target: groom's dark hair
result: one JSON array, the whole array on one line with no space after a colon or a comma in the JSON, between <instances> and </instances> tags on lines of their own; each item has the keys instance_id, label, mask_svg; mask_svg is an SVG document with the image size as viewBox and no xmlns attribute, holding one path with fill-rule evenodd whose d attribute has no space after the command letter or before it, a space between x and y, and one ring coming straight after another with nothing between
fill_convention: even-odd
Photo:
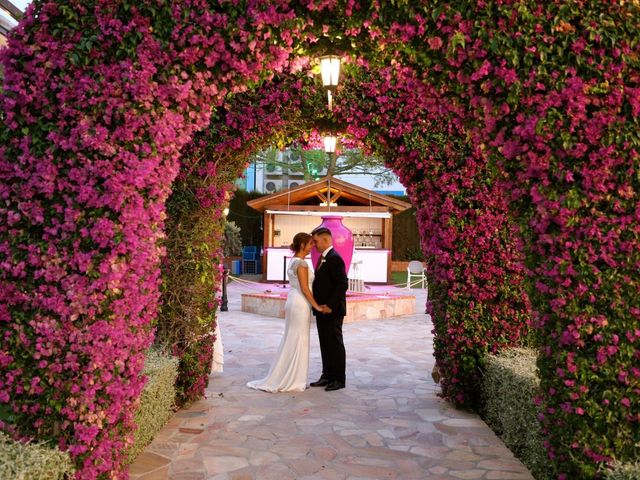
<instances>
[{"instance_id":1,"label":"groom's dark hair","mask_svg":"<svg viewBox=\"0 0 640 480\"><path fill-rule=\"evenodd\" d=\"M327 235L332 236L331 232L327 227L321 226L316 228L310 233L313 235L322 235L326 234Z\"/></svg>"}]
</instances>

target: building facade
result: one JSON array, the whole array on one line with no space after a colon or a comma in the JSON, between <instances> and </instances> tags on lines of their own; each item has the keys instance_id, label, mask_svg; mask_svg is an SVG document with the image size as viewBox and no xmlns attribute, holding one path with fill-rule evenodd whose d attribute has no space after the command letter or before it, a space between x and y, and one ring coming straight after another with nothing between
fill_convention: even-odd
<instances>
[{"instance_id":1,"label":"building facade","mask_svg":"<svg viewBox=\"0 0 640 480\"><path fill-rule=\"evenodd\" d=\"M273 193L302 185L306 182L302 171L286 167L287 151L279 152L274 163L253 161L245 171L243 178L239 179L237 183L238 187L248 191L256 191L267 194ZM372 174L339 174L334 177L380 194L401 196L406 194L406 190L394 174L395 180L390 184L382 186L376 186L377 175ZM326 176L326 168L315 173L317 179Z\"/></svg>"}]
</instances>

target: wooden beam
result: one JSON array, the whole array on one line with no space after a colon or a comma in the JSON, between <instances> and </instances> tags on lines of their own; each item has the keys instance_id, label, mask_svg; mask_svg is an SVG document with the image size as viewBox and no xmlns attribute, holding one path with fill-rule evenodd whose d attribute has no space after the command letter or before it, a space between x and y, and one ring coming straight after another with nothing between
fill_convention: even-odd
<instances>
[{"instance_id":1,"label":"wooden beam","mask_svg":"<svg viewBox=\"0 0 640 480\"><path fill-rule=\"evenodd\" d=\"M19 20L23 17L23 12L18 8L10 2L6 0L0 0L0 7L1 7L10 13L10 14L14 19Z\"/></svg>"},{"instance_id":2,"label":"wooden beam","mask_svg":"<svg viewBox=\"0 0 640 480\"><path fill-rule=\"evenodd\" d=\"M270 205L267 210L276 211L292 211L296 212L313 211L326 211L328 207L316 205ZM374 207L362 206L338 206L336 207L331 207L331 211L352 212L369 212L376 213L389 212L389 208L378 206Z\"/></svg>"},{"instance_id":3,"label":"wooden beam","mask_svg":"<svg viewBox=\"0 0 640 480\"><path fill-rule=\"evenodd\" d=\"M264 213L264 217L263 240L263 249L264 253L262 259L262 281L265 281L267 277L267 258L266 249L272 245L271 238L272 240L273 218L273 214Z\"/></svg>"},{"instance_id":4,"label":"wooden beam","mask_svg":"<svg viewBox=\"0 0 640 480\"><path fill-rule=\"evenodd\" d=\"M330 186L328 177L320 180L304 184L300 186L248 201L247 203L250 207L260 211L271 208L272 204L280 204L285 202L291 204L299 204L315 198L318 192L322 193L326 192L330 187L332 195L340 193L341 198L349 200L356 204L363 206L373 205L386 207L395 214L410 208L411 204L402 201L394 197L383 195L377 193L335 178L331 178Z\"/></svg>"},{"instance_id":5,"label":"wooden beam","mask_svg":"<svg viewBox=\"0 0 640 480\"><path fill-rule=\"evenodd\" d=\"M392 248L393 244L392 239L392 223L393 217L388 218L383 218L383 248L389 251L388 255L387 270L387 283L391 283L391 275L392 253Z\"/></svg>"}]
</instances>

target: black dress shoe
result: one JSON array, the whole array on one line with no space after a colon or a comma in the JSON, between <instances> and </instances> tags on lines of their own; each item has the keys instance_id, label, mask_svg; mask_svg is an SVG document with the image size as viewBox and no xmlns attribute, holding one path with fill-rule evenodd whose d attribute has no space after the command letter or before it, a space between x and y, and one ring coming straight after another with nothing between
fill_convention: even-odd
<instances>
[{"instance_id":1,"label":"black dress shoe","mask_svg":"<svg viewBox=\"0 0 640 480\"><path fill-rule=\"evenodd\" d=\"M320 378L318 381L310 383L310 387L324 387L330 384L329 380L328 380L324 378Z\"/></svg>"},{"instance_id":2,"label":"black dress shoe","mask_svg":"<svg viewBox=\"0 0 640 480\"><path fill-rule=\"evenodd\" d=\"M326 386L325 391L333 391L345 388L345 384L341 382L333 381L335 382L331 382Z\"/></svg>"}]
</instances>

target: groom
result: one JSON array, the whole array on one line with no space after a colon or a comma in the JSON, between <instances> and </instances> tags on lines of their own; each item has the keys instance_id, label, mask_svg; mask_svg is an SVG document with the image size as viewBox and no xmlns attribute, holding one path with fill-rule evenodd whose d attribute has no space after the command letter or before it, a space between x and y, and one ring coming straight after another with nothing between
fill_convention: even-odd
<instances>
[{"instance_id":1,"label":"groom","mask_svg":"<svg viewBox=\"0 0 640 480\"><path fill-rule=\"evenodd\" d=\"M320 311L314 310L319 338L323 368L321 378L317 381L309 384L313 387L325 387L326 392L345 388L346 355L343 340L342 330L343 320L346 313L346 292L348 288L348 281L344 262L340 255L333 249L331 231L325 227L319 227L312 231L312 237L316 250L322 254L315 269L315 276L312 287L313 296L318 304L322 307Z\"/></svg>"}]
</instances>

